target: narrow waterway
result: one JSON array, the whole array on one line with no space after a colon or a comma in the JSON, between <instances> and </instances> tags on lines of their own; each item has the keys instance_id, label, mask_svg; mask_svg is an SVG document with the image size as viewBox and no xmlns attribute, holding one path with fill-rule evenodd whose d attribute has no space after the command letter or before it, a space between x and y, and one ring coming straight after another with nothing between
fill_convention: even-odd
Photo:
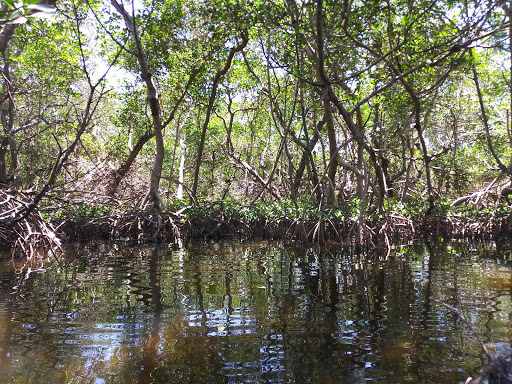
<instances>
[{"instance_id":1,"label":"narrow waterway","mask_svg":"<svg viewBox=\"0 0 512 384\"><path fill-rule=\"evenodd\" d=\"M333 250L293 247L264 242L249 244L210 244L175 250L166 247L101 245L70 248L59 264L34 261L30 264L9 260L0 265L0 383L393 383L462 383L471 375L476 375L485 364L480 347L467 325L440 302L454 306L472 323L492 353L509 354L512 337L512 253L489 245L472 246L464 243L427 244L398 248L385 261Z\"/></svg>"}]
</instances>

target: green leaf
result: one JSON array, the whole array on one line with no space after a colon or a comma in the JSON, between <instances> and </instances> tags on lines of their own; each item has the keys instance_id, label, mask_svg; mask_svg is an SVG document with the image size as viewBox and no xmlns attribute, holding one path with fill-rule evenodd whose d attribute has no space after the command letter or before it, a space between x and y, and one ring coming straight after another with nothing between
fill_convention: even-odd
<instances>
[{"instance_id":1,"label":"green leaf","mask_svg":"<svg viewBox=\"0 0 512 384\"><path fill-rule=\"evenodd\" d=\"M10 15L8 20L15 20L23 16L23 13L19 10L18 10L14 12Z\"/></svg>"},{"instance_id":2,"label":"green leaf","mask_svg":"<svg viewBox=\"0 0 512 384\"><path fill-rule=\"evenodd\" d=\"M14 1L12 0L4 0L4 1L9 7L14 8L15 8L14 5Z\"/></svg>"}]
</instances>

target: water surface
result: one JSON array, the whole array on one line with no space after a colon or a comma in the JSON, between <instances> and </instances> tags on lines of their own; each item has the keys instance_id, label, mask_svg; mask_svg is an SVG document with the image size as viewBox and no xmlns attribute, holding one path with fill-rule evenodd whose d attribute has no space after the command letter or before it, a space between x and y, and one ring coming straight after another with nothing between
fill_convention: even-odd
<instances>
[{"instance_id":1,"label":"water surface","mask_svg":"<svg viewBox=\"0 0 512 384\"><path fill-rule=\"evenodd\" d=\"M166 247L101 245L70 248L59 265L35 261L29 265L9 260L0 269L0 383L382 383L459 383L477 374L485 364L480 347L466 324L440 301L455 307L473 324L492 353L510 353L512 309L512 267L510 251L464 244L432 244L398 248L385 261L334 250L294 247L264 242L251 244L210 244L175 250Z\"/></svg>"}]
</instances>

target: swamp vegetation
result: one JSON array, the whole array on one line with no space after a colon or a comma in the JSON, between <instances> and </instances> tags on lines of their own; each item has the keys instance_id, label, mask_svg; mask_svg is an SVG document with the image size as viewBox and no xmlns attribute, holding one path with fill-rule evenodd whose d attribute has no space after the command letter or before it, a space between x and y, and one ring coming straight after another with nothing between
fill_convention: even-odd
<instances>
[{"instance_id":1,"label":"swamp vegetation","mask_svg":"<svg viewBox=\"0 0 512 384\"><path fill-rule=\"evenodd\" d=\"M366 247L414 239L423 236L496 238L510 235L512 157L511 98L512 72L510 6L509 1L367 1L363 2L227 1L41 1L2 1L0 42L2 85L0 100L0 245L29 256L39 244L52 248L65 241L93 238L176 242L190 238L269 238L322 243L329 241Z\"/></svg>"},{"instance_id":2,"label":"swamp vegetation","mask_svg":"<svg viewBox=\"0 0 512 384\"><path fill-rule=\"evenodd\" d=\"M161 259L163 243L190 253L191 242L277 240L290 246L320 245L315 263L345 263L324 249L343 249L369 259L398 263L403 244L446 244L447 239L507 243L512 235L512 0L387 0L383 1L209 0L0 0L0 258L11 261L20 275L48 268L29 266L44 254L56 264L51 268L65 268L71 243L108 240L113 250L148 243L139 261L152 270L146 252ZM340 322L341 293L352 289L343 283L325 305L333 310L319 314L292 303L297 297L279 298L279 306L264 309L289 318L293 333L264 331L268 356L262 370L284 369L283 376L269 376L268 381L298 380L292 368L310 352L297 348L282 362L276 337L287 346L306 338L301 332L312 327L311 343L323 344L332 326L337 341L327 345L332 356L348 355ZM458 308L453 295L447 294L419 305L409 294L408 308L420 317L403 320L405 324L426 330L431 317L442 323L450 314L477 336L484 329L475 325L475 307ZM197 292L195 315L206 333L208 317L199 267L197 274L167 284ZM152 306L154 319L171 315L159 283L151 273L141 300ZM408 382L443 382L422 357L406 361ZM376 347L381 319L377 308L375 317L344 326L362 326L357 335L368 333L373 355L395 344ZM280 260L253 261L263 270L262 287L276 293L267 264L282 261L282 251L269 252ZM240 366L211 367L208 360L202 373L225 380L229 369L243 376ZM489 358L489 365L504 383L511 361ZM293 275L303 264L293 258L287 261L289 285L315 271ZM378 355L377 360L348 358L357 374L362 363L380 367L386 355ZM378 271L366 270L371 276L360 286L380 291ZM327 283L322 289L337 285L346 275L326 269ZM243 319L248 306L220 306ZM44 279L67 279L57 273L24 281L44 285ZM200 334L209 352L225 347ZM148 364L155 364L155 344L148 340ZM258 366L254 348L246 354L248 367ZM354 341L360 357L366 346L365 338ZM418 345L398 338L397 345L407 345L420 354ZM439 336L444 342L461 331L450 322L452 336ZM422 334L428 348L436 349L429 336ZM263 319L260 307L248 317ZM323 381L315 367L310 380ZM333 381L350 374L333 371ZM194 317L181 309L171 316L182 316ZM194 372L180 372L193 383ZM315 321L324 316L332 318L319 325ZM448 251L445 262L457 263ZM250 368L247 381L256 379ZM115 353L133 353L120 347ZM384 372L370 374L382 380ZM177 333L170 343L182 341ZM143 326L133 321L127 328ZM128 369L119 359L121 372ZM0 347L5 357L9 347Z\"/></svg>"}]
</instances>

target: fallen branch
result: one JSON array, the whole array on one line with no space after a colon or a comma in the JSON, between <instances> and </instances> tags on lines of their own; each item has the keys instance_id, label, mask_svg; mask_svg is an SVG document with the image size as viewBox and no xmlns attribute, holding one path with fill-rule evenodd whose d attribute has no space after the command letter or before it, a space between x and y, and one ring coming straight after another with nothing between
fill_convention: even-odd
<instances>
[{"instance_id":1,"label":"fallen branch","mask_svg":"<svg viewBox=\"0 0 512 384\"><path fill-rule=\"evenodd\" d=\"M476 338L488 360L488 364L476 378L474 379L470 377L466 380L466 384L481 384L485 378L490 377L489 384L512 384L512 380L509 378L509 374L512 370L512 363L511 359L500 356L493 358L472 324L455 308L447 304L437 300L434 301L446 307L456 314L469 328Z\"/></svg>"}]
</instances>

